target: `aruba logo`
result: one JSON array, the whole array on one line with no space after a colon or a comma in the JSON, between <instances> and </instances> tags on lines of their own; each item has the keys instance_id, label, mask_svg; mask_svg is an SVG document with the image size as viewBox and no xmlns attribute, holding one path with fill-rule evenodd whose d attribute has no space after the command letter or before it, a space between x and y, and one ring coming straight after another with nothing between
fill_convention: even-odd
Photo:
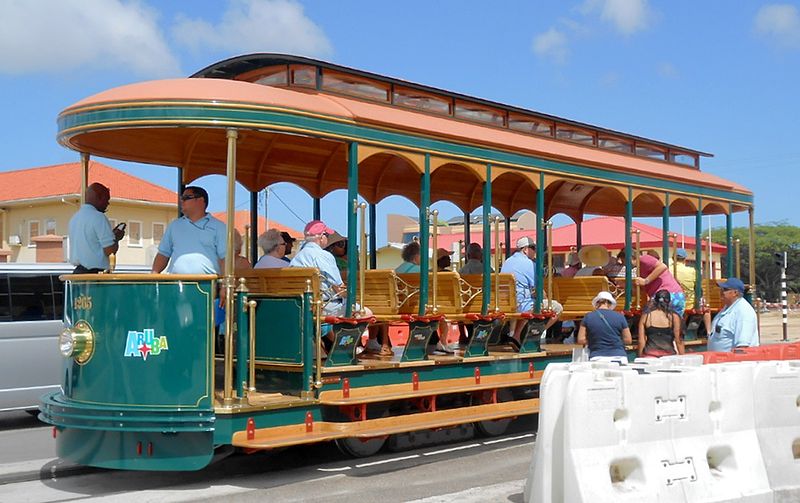
<instances>
[{"instance_id":1,"label":"aruba logo","mask_svg":"<svg viewBox=\"0 0 800 503\"><path fill-rule=\"evenodd\" d=\"M124 353L124 357L140 357L146 361L149 355L157 356L163 351L168 350L167 336L162 336L156 337L153 329L145 329L141 332L135 331L128 331L126 345Z\"/></svg>"}]
</instances>

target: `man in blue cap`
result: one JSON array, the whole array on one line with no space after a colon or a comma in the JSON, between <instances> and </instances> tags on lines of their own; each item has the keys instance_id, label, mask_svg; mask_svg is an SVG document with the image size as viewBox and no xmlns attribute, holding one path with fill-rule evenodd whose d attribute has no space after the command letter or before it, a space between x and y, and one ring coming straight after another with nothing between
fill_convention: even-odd
<instances>
[{"instance_id":1,"label":"man in blue cap","mask_svg":"<svg viewBox=\"0 0 800 503\"><path fill-rule=\"evenodd\" d=\"M739 278L730 278L723 282L717 282L721 289L721 295L724 307L713 319L708 342L708 351L718 351L729 352L738 347L758 346L759 342L757 318L753 307L743 298L745 286Z\"/></svg>"},{"instance_id":2,"label":"man in blue cap","mask_svg":"<svg viewBox=\"0 0 800 503\"><path fill-rule=\"evenodd\" d=\"M675 259L676 263L675 270L675 278L678 282L683 290L685 295L685 303L686 309L695 309L695 296L696 274L695 269L687 266L685 262L688 254L684 248L678 248L675 253Z\"/></svg>"}]
</instances>

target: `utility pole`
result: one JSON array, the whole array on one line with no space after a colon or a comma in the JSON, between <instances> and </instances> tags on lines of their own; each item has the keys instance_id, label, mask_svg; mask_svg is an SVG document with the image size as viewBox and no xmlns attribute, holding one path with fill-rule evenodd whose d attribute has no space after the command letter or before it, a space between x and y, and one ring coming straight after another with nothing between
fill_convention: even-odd
<instances>
[{"instance_id":1,"label":"utility pole","mask_svg":"<svg viewBox=\"0 0 800 503\"><path fill-rule=\"evenodd\" d=\"M775 264L781 266L781 298L782 320L782 324L783 336L782 341L788 341L788 308L786 278L786 270L788 266L788 254L785 250L783 253L774 253L776 260Z\"/></svg>"}]
</instances>

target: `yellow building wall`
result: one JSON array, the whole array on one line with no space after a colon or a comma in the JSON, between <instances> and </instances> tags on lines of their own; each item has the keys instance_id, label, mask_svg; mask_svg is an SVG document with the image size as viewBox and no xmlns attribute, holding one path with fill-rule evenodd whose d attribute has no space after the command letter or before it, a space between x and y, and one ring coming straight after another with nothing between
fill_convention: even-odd
<instances>
[{"instance_id":1,"label":"yellow building wall","mask_svg":"<svg viewBox=\"0 0 800 503\"><path fill-rule=\"evenodd\" d=\"M163 225L164 229L177 215L177 206L169 207L114 201L113 198L106 215L112 222L112 226L121 222L127 223L126 235L120 243L117 259L117 264L136 265L151 265L159 240L153 237L154 223ZM37 222L40 235L47 234L48 220L54 228L53 234L67 237L69 220L80 206L75 202L66 202L48 202L22 207L5 207L7 227L4 231L2 248L11 251L8 262L31 263L36 262L36 247L31 241L31 222ZM131 233L137 222L142 233L138 242L132 238ZM20 245L10 244L9 236L19 236Z\"/></svg>"}]
</instances>

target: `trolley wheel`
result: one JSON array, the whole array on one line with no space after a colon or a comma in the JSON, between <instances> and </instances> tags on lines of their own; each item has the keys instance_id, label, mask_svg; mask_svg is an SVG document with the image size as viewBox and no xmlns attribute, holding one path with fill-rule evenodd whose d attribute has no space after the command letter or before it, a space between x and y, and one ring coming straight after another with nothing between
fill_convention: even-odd
<instances>
[{"instance_id":1,"label":"trolley wheel","mask_svg":"<svg viewBox=\"0 0 800 503\"><path fill-rule=\"evenodd\" d=\"M501 419L479 421L474 424L479 433L485 436L492 437L501 435L505 432L514 418L503 418ZM497 401L502 402L513 401L513 393L508 389L501 389L497 391Z\"/></svg>"},{"instance_id":2,"label":"trolley wheel","mask_svg":"<svg viewBox=\"0 0 800 503\"><path fill-rule=\"evenodd\" d=\"M384 445L388 437L386 436L363 438L343 438L335 440L337 448L344 454L354 457L368 457L377 453Z\"/></svg>"}]
</instances>

